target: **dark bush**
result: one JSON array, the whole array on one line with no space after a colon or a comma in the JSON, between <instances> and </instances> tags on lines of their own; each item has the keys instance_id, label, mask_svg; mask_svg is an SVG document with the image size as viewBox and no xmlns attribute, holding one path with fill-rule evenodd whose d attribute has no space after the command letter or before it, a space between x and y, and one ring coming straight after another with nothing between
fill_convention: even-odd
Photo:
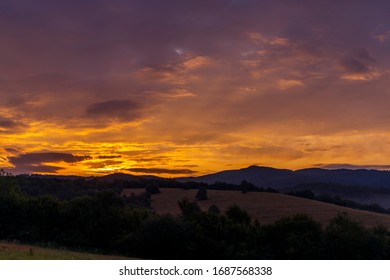
<instances>
[{"instance_id":1,"label":"dark bush","mask_svg":"<svg viewBox=\"0 0 390 280\"><path fill-rule=\"evenodd\" d=\"M301 214L281 219L272 224L264 226L263 234L260 238L260 241L264 257L271 259L321 259L325 258L323 250L323 233L321 224L315 221L309 216Z\"/></svg>"},{"instance_id":2,"label":"dark bush","mask_svg":"<svg viewBox=\"0 0 390 280\"><path fill-rule=\"evenodd\" d=\"M200 188L197 193L195 199L199 201L206 200L208 199L207 189L203 188Z\"/></svg>"},{"instance_id":3,"label":"dark bush","mask_svg":"<svg viewBox=\"0 0 390 280\"><path fill-rule=\"evenodd\" d=\"M219 215L221 212L218 206L217 206L213 204L214 205L211 205L208 209L208 213L215 214L215 215Z\"/></svg>"},{"instance_id":4,"label":"dark bush","mask_svg":"<svg viewBox=\"0 0 390 280\"><path fill-rule=\"evenodd\" d=\"M234 222L235 223L243 224L247 225L250 224L251 220L251 218L249 214L244 210L242 210L239 206L235 205L233 205L228 208L225 213L228 219Z\"/></svg>"},{"instance_id":5,"label":"dark bush","mask_svg":"<svg viewBox=\"0 0 390 280\"><path fill-rule=\"evenodd\" d=\"M138 256L149 259L187 259L190 257L191 239L191 232L185 224L179 220L170 216L163 216L161 217L151 218L144 221L133 237L134 239L134 249Z\"/></svg>"},{"instance_id":6,"label":"dark bush","mask_svg":"<svg viewBox=\"0 0 390 280\"><path fill-rule=\"evenodd\" d=\"M160 191L159 187L157 183L153 181L149 182L148 182L145 188L145 191L150 194L159 194L160 192Z\"/></svg>"},{"instance_id":7,"label":"dark bush","mask_svg":"<svg viewBox=\"0 0 390 280\"><path fill-rule=\"evenodd\" d=\"M386 247L385 244L378 246L378 244L384 243L381 240L381 235L379 231L375 234L366 228L359 222L354 220L346 214L340 214L333 219L332 219L325 232L325 239L329 257L333 259L374 259L379 257L385 255L384 251Z\"/></svg>"}]
</instances>

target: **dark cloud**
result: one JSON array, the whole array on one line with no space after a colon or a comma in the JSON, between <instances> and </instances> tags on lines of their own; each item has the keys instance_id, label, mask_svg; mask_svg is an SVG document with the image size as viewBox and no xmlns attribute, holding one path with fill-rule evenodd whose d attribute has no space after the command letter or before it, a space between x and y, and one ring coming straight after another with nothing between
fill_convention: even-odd
<instances>
[{"instance_id":1,"label":"dark cloud","mask_svg":"<svg viewBox=\"0 0 390 280\"><path fill-rule=\"evenodd\" d=\"M95 162L91 162L87 163L87 167L88 166L92 168L103 168L109 166L115 165L119 165L119 164L123 163L123 161L109 160L104 160L106 161Z\"/></svg>"},{"instance_id":2,"label":"dark cloud","mask_svg":"<svg viewBox=\"0 0 390 280\"><path fill-rule=\"evenodd\" d=\"M77 156L72 154L64 153L47 152L43 152L41 153L30 153L24 154L14 157L10 157L9 159L11 163L17 166L20 165L27 165L38 164L46 162L63 162L72 163L90 159L90 157L88 156Z\"/></svg>"},{"instance_id":3,"label":"dark cloud","mask_svg":"<svg viewBox=\"0 0 390 280\"><path fill-rule=\"evenodd\" d=\"M143 158L135 159L138 162L165 162L169 160L170 160L170 158L166 156L161 156L157 157L152 157L148 158L144 157ZM133 159L135 158L131 158Z\"/></svg>"},{"instance_id":4,"label":"dark cloud","mask_svg":"<svg viewBox=\"0 0 390 280\"><path fill-rule=\"evenodd\" d=\"M346 72L360 74L369 72L369 67L362 62L354 58L345 58L347 59L343 59L340 63L343 68Z\"/></svg>"},{"instance_id":5,"label":"dark cloud","mask_svg":"<svg viewBox=\"0 0 390 280\"><path fill-rule=\"evenodd\" d=\"M14 155L19 154L23 153L22 152L22 150L17 148L10 147L6 147L5 150L7 152Z\"/></svg>"},{"instance_id":6,"label":"dark cloud","mask_svg":"<svg viewBox=\"0 0 390 280\"><path fill-rule=\"evenodd\" d=\"M193 164L190 164L186 165L180 165L180 167L192 168L196 168L200 166L198 165Z\"/></svg>"},{"instance_id":7,"label":"dark cloud","mask_svg":"<svg viewBox=\"0 0 390 280\"><path fill-rule=\"evenodd\" d=\"M110 159L121 158L121 156L119 155L111 155L113 156L109 155L111 156L99 156L96 158L101 159Z\"/></svg>"},{"instance_id":8,"label":"dark cloud","mask_svg":"<svg viewBox=\"0 0 390 280\"><path fill-rule=\"evenodd\" d=\"M58 162L74 163L86 160L92 158L88 156L79 156L71 154L66 153L44 152L41 153L29 153L11 157L8 158L9 161L14 167L11 172L18 173L33 173L37 172L46 173L54 173L65 168L58 166L47 165L46 163L60 163Z\"/></svg>"},{"instance_id":9,"label":"dark cloud","mask_svg":"<svg viewBox=\"0 0 390 280\"><path fill-rule=\"evenodd\" d=\"M19 126L14 120L4 117L0 116L0 128L6 129L10 129L15 128Z\"/></svg>"},{"instance_id":10,"label":"dark cloud","mask_svg":"<svg viewBox=\"0 0 390 280\"><path fill-rule=\"evenodd\" d=\"M110 101L99 102L91 105L87 108L86 112L87 116L92 117L104 118L111 119L119 119L125 121L131 121L136 119L140 117L140 112L141 106L137 103L130 100L108 100Z\"/></svg>"},{"instance_id":11,"label":"dark cloud","mask_svg":"<svg viewBox=\"0 0 390 280\"><path fill-rule=\"evenodd\" d=\"M33 166L31 170L32 170L33 173L57 173L59 171L65 169L62 167L46 165L36 165L38 166Z\"/></svg>"},{"instance_id":12,"label":"dark cloud","mask_svg":"<svg viewBox=\"0 0 390 280\"><path fill-rule=\"evenodd\" d=\"M390 165L363 165L345 164L317 164L313 166L326 169L350 169L354 170L361 169L367 169L384 170L388 170L390 169Z\"/></svg>"},{"instance_id":13,"label":"dark cloud","mask_svg":"<svg viewBox=\"0 0 390 280\"><path fill-rule=\"evenodd\" d=\"M174 175L179 174L192 174L197 172L187 169L173 169L155 168L128 168L130 169L125 169L131 172L139 173L156 174L170 174Z\"/></svg>"},{"instance_id":14,"label":"dark cloud","mask_svg":"<svg viewBox=\"0 0 390 280\"><path fill-rule=\"evenodd\" d=\"M355 49L354 57L357 59L359 59L367 61L375 61L375 60L371 55L367 49L361 48L356 50Z\"/></svg>"},{"instance_id":15,"label":"dark cloud","mask_svg":"<svg viewBox=\"0 0 390 280\"><path fill-rule=\"evenodd\" d=\"M340 61L340 64L344 71L348 73L355 74L364 74L370 72L370 65L375 62L375 60L371 55L368 50L363 48L359 48L359 49L354 50L351 54Z\"/></svg>"},{"instance_id":16,"label":"dark cloud","mask_svg":"<svg viewBox=\"0 0 390 280\"><path fill-rule=\"evenodd\" d=\"M0 116L0 133L5 134L12 134L17 133L23 131L23 129L29 127L21 122L15 119L4 117ZM1 105L0 108L1 110Z\"/></svg>"}]
</instances>

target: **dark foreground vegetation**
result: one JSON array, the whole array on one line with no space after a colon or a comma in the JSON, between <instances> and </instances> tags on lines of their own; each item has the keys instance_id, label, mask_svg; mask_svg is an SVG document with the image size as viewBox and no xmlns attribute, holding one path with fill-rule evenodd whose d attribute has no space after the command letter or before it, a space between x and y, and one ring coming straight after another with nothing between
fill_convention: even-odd
<instances>
[{"instance_id":1,"label":"dark foreground vegetation","mask_svg":"<svg viewBox=\"0 0 390 280\"><path fill-rule=\"evenodd\" d=\"M178 201L182 214L178 217L157 215L150 208L150 195L159 195L155 188L145 187L154 193L122 197L120 192L103 188L92 188L81 195L76 195L68 199L61 198L50 195L35 195L27 194L18 187L15 178L6 174L1 174L0 179L0 240L13 240L33 244L47 244L79 250L151 259L390 259L390 236L387 228L379 227L369 229L364 227L358 222L343 214L336 217L325 227L304 214L281 219L272 224L264 225L250 217L245 211L234 205L221 214L217 206L210 207L209 211L201 211L197 204L187 199Z\"/></svg>"}]
</instances>

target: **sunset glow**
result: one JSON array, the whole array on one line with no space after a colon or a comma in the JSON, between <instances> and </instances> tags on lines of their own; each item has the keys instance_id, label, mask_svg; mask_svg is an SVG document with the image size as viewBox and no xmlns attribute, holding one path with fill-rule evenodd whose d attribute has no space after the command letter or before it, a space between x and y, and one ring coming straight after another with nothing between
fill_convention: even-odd
<instances>
[{"instance_id":1,"label":"sunset glow","mask_svg":"<svg viewBox=\"0 0 390 280\"><path fill-rule=\"evenodd\" d=\"M15 174L24 173L92 175L101 175L118 172L155 175L165 177L195 176L227 169L242 168L252 164L293 169L312 167L390 168L390 5L388 1L305 1L253 1L249 0L211 1L143 1L100 0L92 1L5 0L0 3L0 155L0 167Z\"/></svg>"}]
</instances>

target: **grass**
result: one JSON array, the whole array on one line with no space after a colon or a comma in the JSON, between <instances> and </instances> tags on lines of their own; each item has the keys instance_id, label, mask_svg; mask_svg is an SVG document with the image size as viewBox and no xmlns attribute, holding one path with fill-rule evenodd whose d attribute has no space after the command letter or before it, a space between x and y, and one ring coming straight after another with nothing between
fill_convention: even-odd
<instances>
[{"instance_id":1,"label":"grass","mask_svg":"<svg viewBox=\"0 0 390 280\"><path fill-rule=\"evenodd\" d=\"M113 260L130 259L122 256L103 255L77 252L69 250L47 248L20 244L4 242L0 242L0 259L3 260Z\"/></svg>"},{"instance_id":2,"label":"grass","mask_svg":"<svg viewBox=\"0 0 390 280\"><path fill-rule=\"evenodd\" d=\"M318 221L325 225L339 213L346 212L352 217L362 222L365 226L370 227L378 225L383 225L390 230L390 215L377 213L354 209L302 198L281 194L257 192L251 192L244 194L238 191L228 191L208 190L208 200L204 201L197 201L202 210L207 211L210 206L214 204L218 206L221 211L225 211L229 206L235 204L246 210L252 217L258 219L260 223L271 223L281 218L299 213L304 213L308 214ZM186 196L189 200L194 200L197 190L191 190L160 188L161 193L152 196L152 207L158 214L166 214L179 215L180 211L177 202ZM145 189L127 189L123 192L128 195L132 192L137 193L142 193Z\"/></svg>"}]
</instances>

